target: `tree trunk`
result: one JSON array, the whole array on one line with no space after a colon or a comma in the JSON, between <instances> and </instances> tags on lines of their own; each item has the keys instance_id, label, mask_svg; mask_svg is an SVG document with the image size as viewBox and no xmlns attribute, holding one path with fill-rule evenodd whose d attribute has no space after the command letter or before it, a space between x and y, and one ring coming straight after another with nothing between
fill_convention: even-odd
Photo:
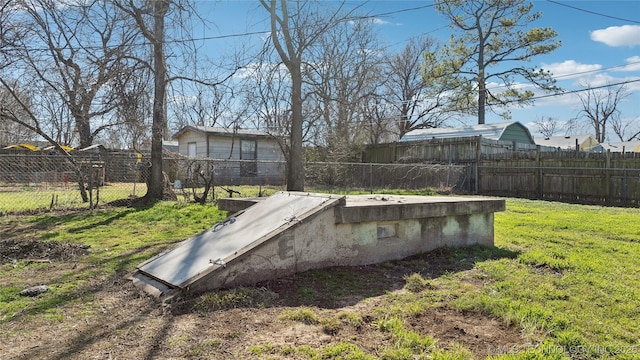
<instances>
[{"instance_id":1,"label":"tree trunk","mask_svg":"<svg viewBox=\"0 0 640 360\"><path fill-rule=\"evenodd\" d=\"M154 65L154 93L153 116L152 133L151 156L151 173L147 192L145 196L146 200L161 200L163 197L163 160L162 141L166 124L165 113L166 81L166 73L165 60L163 48L164 36L164 22L165 16L169 8L169 2L164 0L154 1L154 32L155 40L153 43Z\"/></svg>"},{"instance_id":2,"label":"tree trunk","mask_svg":"<svg viewBox=\"0 0 640 360\"><path fill-rule=\"evenodd\" d=\"M485 124L485 115L486 93L486 89L484 89L484 83L479 83L480 89L479 87L478 102L478 124Z\"/></svg>"},{"instance_id":3,"label":"tree trunk","mask_svg":"<svg viewBox=\"0 0 640 360\"><path fill-rule=\"evenodd\" d=\"M292 84L292 115L290 139L290 155L288 159L287 191L304 191L304 167L303 158L302 135L303 131L302 106L302 79L300 67L294 65L291 70Z\"/></svg>"}]
</instances>

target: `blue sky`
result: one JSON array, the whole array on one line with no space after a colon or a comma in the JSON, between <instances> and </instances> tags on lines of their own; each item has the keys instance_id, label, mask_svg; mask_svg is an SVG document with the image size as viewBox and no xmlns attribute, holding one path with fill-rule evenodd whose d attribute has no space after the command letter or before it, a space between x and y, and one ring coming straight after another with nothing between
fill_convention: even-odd
<instances>
[{"instance_id":1,"label":"blue sky","mask_svg":"<svg viewBox=\"0 0 640 360\"><path fill-rule=\"evenodd\" d=\"M622 119L631 122L640 128L640 81L634 81L640 78L640 1L533 1L534 9L543 13L542 19L533 26L554 28L563 45L551 54L534 58L530 64L550 70L557 78L559 86L568 91L581 89L588 85L593 87L614 83L626 82L628 96L620 105ZM410 38L426 34L444 43L448 40L451 31L445 18L432 7L425 7L433 1L369 1L364 7L372 14L380 14L375 21L381 44L392 49L401 50ZM204 31L203 36L214 36L268 30L267 14L256 1L235 1L209 2L203 1L199 3L213 5L206 17L214 26ZM580 102L576 94L537 99L533 106L523 109L511 108L512 118L531 127L533 136L540 136L530 122L545 117L553 117L562 122L579 116ZM231 37L207 44L219 49L228 49L251 41L250 37ZM487 123L505 121L496 115L487 113ZM573 134L594 132L587 127L573 129ZM363 3L358 1L348 1L347 7ZM618 141L612 133L608 141Z\"/></svg>"}]
</instances>

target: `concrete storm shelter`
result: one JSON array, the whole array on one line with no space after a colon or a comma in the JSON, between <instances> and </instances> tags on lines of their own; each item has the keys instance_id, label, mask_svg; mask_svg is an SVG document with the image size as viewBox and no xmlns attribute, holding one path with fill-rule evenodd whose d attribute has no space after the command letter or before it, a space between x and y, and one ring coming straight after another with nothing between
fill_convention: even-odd
<instances>
[{"instance_id":1,"label":"concrete storm shelter","mask_svg":"<svg viewBox=\"0 0 640 360\"><path fill-rule=\"evenodd\" d=\"M462 247L477 244L493 247L494 229L494 212L505 210L505 200L470 197L403 196L391 195L350 195L346 196L295 192L279 192L267 198L255 199L221 199L219 208L236 213L222 222L139 265L133 279L136 286L159 298L166 298L181 292L199 293L227 287L253 284L307 270L335 266L352 266L365 265L400 259L441 247Z\"/></svg>"}]
</instances>

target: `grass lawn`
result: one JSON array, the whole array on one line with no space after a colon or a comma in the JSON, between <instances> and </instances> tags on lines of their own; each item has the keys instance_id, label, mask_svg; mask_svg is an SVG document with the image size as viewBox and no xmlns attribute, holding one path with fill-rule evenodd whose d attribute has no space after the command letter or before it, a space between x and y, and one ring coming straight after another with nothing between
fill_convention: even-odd
<instances>
[{"instance_id":1,"label":"grass lawn","mask_svg":"<svg viewBox=\"0 0 640 360\"><path fill-rule=\"evenodd\" d=\"M142 261L211 226L225 216L213 205L161 202L147 208L112 208L103 210L0 217L0 358L26 359L37 358L122 358L380 359L639 359L640 351L640 210L507 199L507 211L495 214L495 248L444 249L403 260L368 267L316 270L255 287L216 292L188 300L171 311L136 293L125 279ZM46 284L51 290L37 297L18 296L23 287ZM24 256L15 256L15 248L29 240L47 246L36 254L34 242L23 248ZM55 244L67 246L65 252L51 262L35 261L45 257L53 258ZM436 332L444 324L456 324L446 331ZM80 254L88 246L88 255ZM508 336L514 341L500 341Z\"/></svg>"},{"instance_id":2,"label":"grass lawn","mask_svg":"<svg viewBox=\"0 0 640 360\"><path fill-rule=\"evenodd\" d=\"M458 300L457 305L463 308L477 308L514 323L525 329L540 329L557 345L564 349L574 350L569 354L576 358L596 358L603 357L639 359L640 353L640 210L517 200L507 200L507 212L495 214L495 246L517 252L517 258L478 263L477 267L491 279L475 296Z\"/></svg>"},{"instance_id":3,"label":"grass lawn","mask_svg":"<svg viewBox=\"0 0 640 360\"><path fill-rule=\"evenodd\" d=\"M0 187L0 215L9 212L29 211L47 209L89 209L89 202L84 203L76 184L66 186L42 186L42 184L37 184L33 186L21 185L23 186L7 186L6 184ZM87 196L90 196L93 204L101 205L110 202L114 200L125 199L131 196L143 196L146 192L146 184L142 183L108 183L91 191L87 191Z\"/></svg>"}]
</instances>

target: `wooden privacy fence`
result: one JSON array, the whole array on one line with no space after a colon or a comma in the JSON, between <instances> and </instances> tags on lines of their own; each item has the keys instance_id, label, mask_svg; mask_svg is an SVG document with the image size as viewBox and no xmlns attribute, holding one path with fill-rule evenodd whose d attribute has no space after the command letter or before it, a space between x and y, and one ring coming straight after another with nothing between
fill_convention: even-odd
<instances>
[{"instance_id":1,"label":"wooden privacy fence","mask_svg":"<svg viewBox=\"0 0 640 360\"><path fill-rule=\"evenodd\" d=\"M556 148L531 144L518 143L511 141L501 141L484 138L480 136L467 136L469 137L446 138L437 138L417 141L397 142L367 146L362 155L362 162L369 163L417 163L424 162L458 164L464 164L478 161L485 156L516 156L523 153L532 154L539 152L549 152L554 153L560 150Z\"/></svg>"},{"instance_id":2,"label":"wooden privacy fence","mask_svg":"<svg viewBox=\"0 0 640 360\"><path fill-rule=\"evenodd\" d=\"M486 139L480 136L389 143L369 146L363 153L362 161L366 163L391 163L436 165L443 164L467 167L465 180L456 187L456 191L483 195L527 198L591 204L619 206L640 206L640 153L593 153L511 142ZM395 174L400 177L400 171Z\"/></svg>"},{"instance_id":3,"label":"wooden privacy fence","mask_svg":"<svg viewBox=\"0 0 640 360\"><path fill-rule=\"evenodd\" d=\"M538 153L535 158L481 160L477 168L477 193L482 195L515 197L590 204L617 206L638 206L640 202L640 159L632 154L600 154L578 153L573 156L567 156L567 153L549 154Z\"/></svg>"}]
</instances>

